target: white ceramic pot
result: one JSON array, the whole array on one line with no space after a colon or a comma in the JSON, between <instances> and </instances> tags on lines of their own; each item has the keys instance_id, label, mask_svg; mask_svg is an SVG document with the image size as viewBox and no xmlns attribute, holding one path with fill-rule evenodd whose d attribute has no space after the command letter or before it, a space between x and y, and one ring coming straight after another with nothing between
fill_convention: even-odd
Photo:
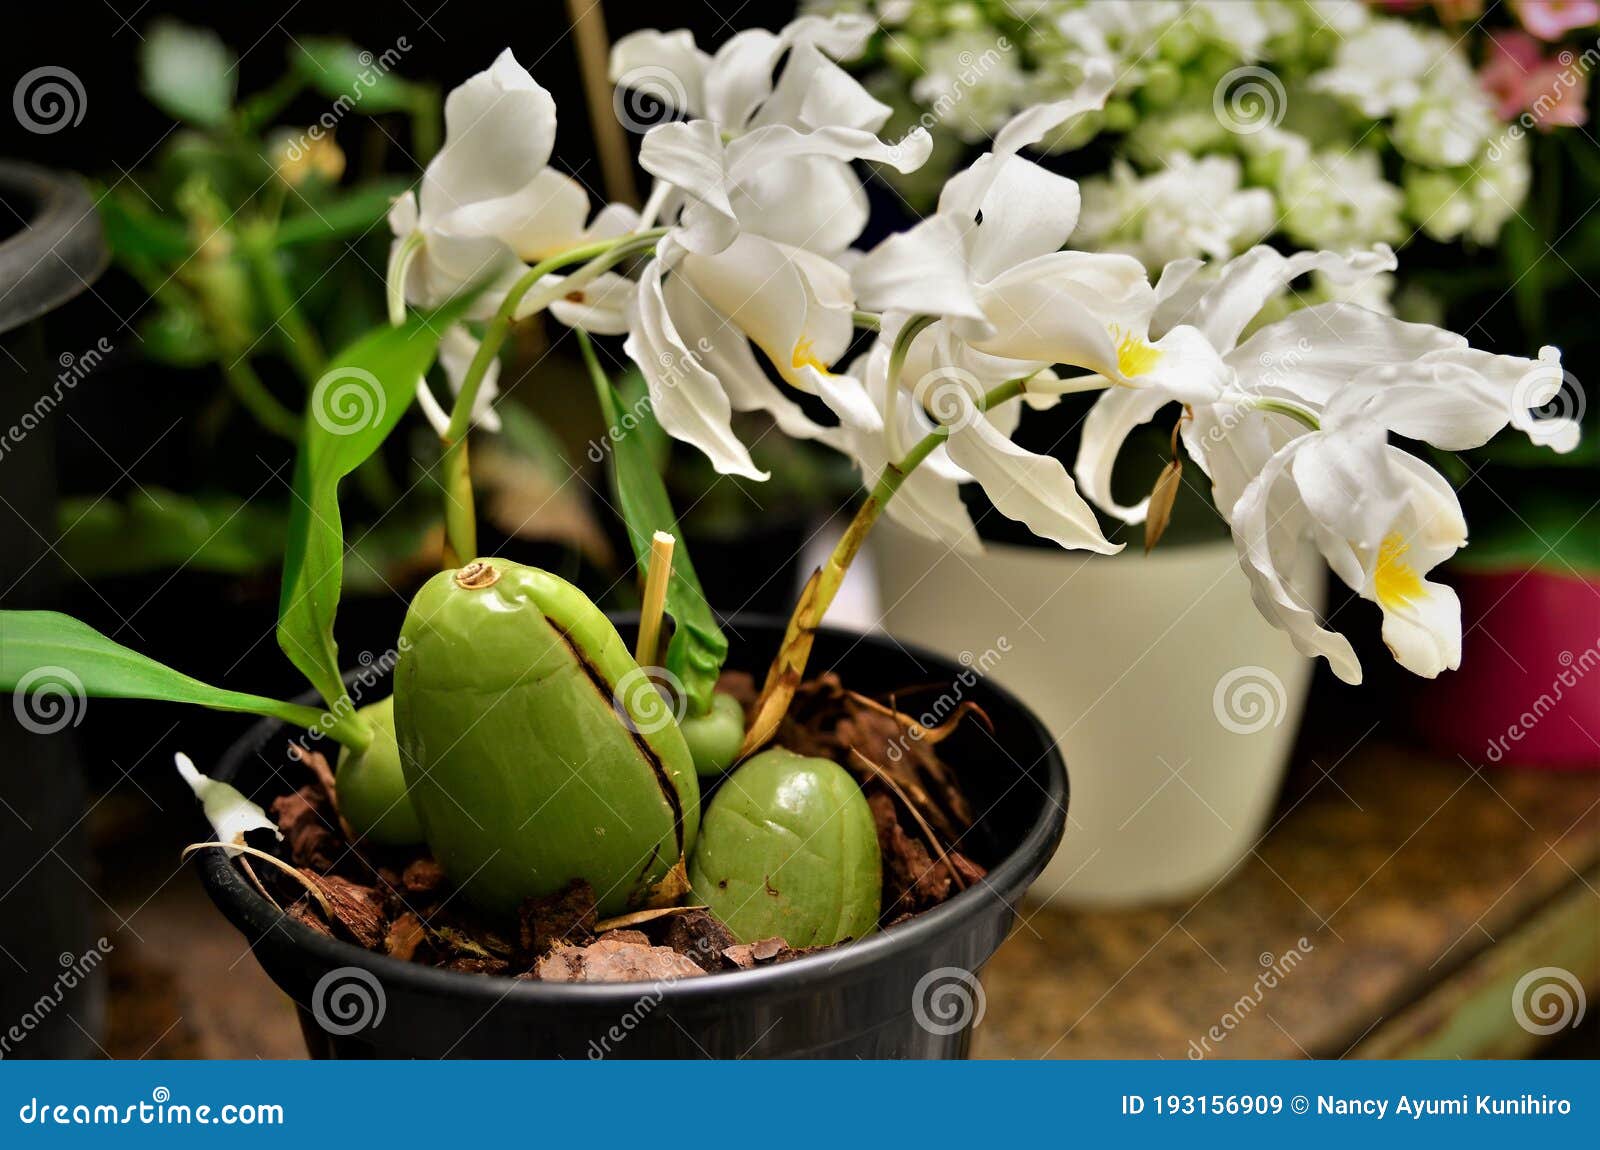
<instances>
[{"instance_id":1,"label":"white ceramic pot","mask_svg":"<svg viewBox=\"0 0 1600 1150\"><path fill-rule=\"evenodd\" d=\"M1312 664L1259 616L1230 541L1160 548L1147 557L1133 547L1114 557L995 545L980 557L959 556L886 521L879 525L876 559L884 625L891 634L982 666L1038 713L1062 745L1072 783L1068 827L1061 849L1032 891L1036 899L1070 905L1126 905L1177 899L1209 888L1248 854L1266 828L1303 710ZM1320 610L1326 598L1326 570L1308 561L1300 567L1313 574L1301 591Z\"/></svg>"}]
</instances>

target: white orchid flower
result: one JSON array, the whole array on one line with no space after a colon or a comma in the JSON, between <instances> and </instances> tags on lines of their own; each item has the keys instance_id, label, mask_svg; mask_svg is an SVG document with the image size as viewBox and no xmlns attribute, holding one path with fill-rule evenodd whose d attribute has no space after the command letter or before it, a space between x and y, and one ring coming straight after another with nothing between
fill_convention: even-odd
<instances>
[{"instance_id":1,"label":"white orchid flower","mask_svg":"<svg viewBox=\"0 0 1600 1150\"><path fill-rule=\"evenodd\" d=\"M247 798L231 784L210 778L199 771L187 755L179 751L174 757L178 772L194 793L214 831L216 842L227 844L224 851L231 856L241 853L235 848L245 844L245 833L256 830L269 830L281 840L282 836L275 822L268 817L260 806Z\"/></svg>"},{"instance_id":2,"label":"white orchid flower","mask_svg":"<svg viewBox=\"0 0 1600 1150\"><path fill-rule=\"evenodd\" d=\"M910 229L886 239L854 265L852 278L861 306L889 313L942 316L975 351L1012 360L1085 367L1113 384L1181 389L1198 401L1216 396L1225 380L1206 342L1181 326L1167 333L1161 345L1146 337L1157 301L1143 264L1128 255L1060 250L1078 223L1080 198L1077 184L1015 154L1067 119L1102 106L1112 84L1109 69L1093 68L1073 98L1023 111L999 132L993 150L947 182L935 214Z\"/></svg>"},{"instance_id":3,"label":"white orchid flower","mask_svg":"<svg viewBox=\"0 0 1600 1150\"><path fill-rule=\"evenodd\" d=\"M1105 539L1092 509L1078 493L1064 466L1052 456L1035 454L1016 445L1010 438L1019 423L1021 404L1012 401L994 410L985 410L982 397L994 387L1011 380L1055 379L1042 365L989 356L971 349L948 324L939 322L911 338L895 386L904 393L894 403L889 400L889 374L897 327L889 323L869 354L853 366L880 415L881 427L844 427L845 447L870 485L929 433L940 429L944 439L906 478L885 512L915 532L964 552L981 551L981 543L958 492L961 483L977 482L998 512L1027 526L1036 535L1065 547L1115 554L1122 547Z\"/></svg>"},{"instance_id":4,"label":"white orchid flower","mask_svg":"<svg viewBox=\"0 0 1600 1150\"><path fill-rule=\"evenodd\" d=\"M869 159L891 163L904 172L921 165L931 148L931 138L920 129L898 145L886 145L876 136L892 112L831 59L856 55L874 30L873 20L857 15L798 18L778 33L756 29L737 33L712 57L696 47L690 32L639 31L623 38L613 48L610 79L622 89L644 92L691 118L687 123L664 123L648 132L641 146L640 165L676 190L681 213L678 243L706 253L726 247L741 230L753 230L783 244L833 255L849 246L867 224L867 197L850 160Z\"/></svg>"},{"instance_id":5,"label":"white orchid flower","mask_svg":"<svg viewBox=\"0 0 1600 1150\"><path fill-rule=\"evenodd\" d=\"M489 69L474 75L450 93L445 103L446 143L425 169L419 194L407 193L396 200L388 219L396 238L391 263L392 277L413 307L435 307L514 262L538 260L579 243L589 211L589 197L580 183L548 166L556 132L555 102L506 48ZM476 303L480 313L492 312L499 300L492 291Z\"/></svg>"},{"instance_id":6,"label":"white orchid flower","mask_svg":"<svg viewBox=\"0 0 1600 1150\"><path fill-rule=\"evenodd\" d=\"M712 58L700 53L687 33L640 32L618 43L611 71L623 85L655 77L652 94L664 94L656 72L667 67L676 79L676 106L704 118L652 127L641 144L640 161L668 190L664 209L674 225L640 275L626 349L645 375L656 416L668 433L701 449L720 472L765 479L731 428L732 411L766 411L789 435L830 440L831 428L816 422L769 380L750 348L758 347L786 385L819 397L843 423L872 429L879 418L857 380L830 370L850 344L854 326L850 280L837 261L867 223L866 196L850 161L867 159L910 171L926 159L932 140L920 129L896 145L875 135L891 112L825 55L853 51L870 31L870 23L853 17L804 18L779 33L741 32Z\"/></svg>"},{"instance_id":7,"label":"white orchid flower","mask_svg":"<svg viewBox=\"0 0 1600 1150\"><path fill-rule=\"evenodd\" d=\"M1393 254L1381 247L1344 257L1327 251L1284 256L1268 248L1255 249L1226 266L1214 281L1196 276L1198 260L1169 266L1162 278L1154 330L1185 316L1214 344L1235 381L1221 402L1193 406L1181 429L1186 450L1212 480L1214 502L1230 526L1259 609L1306 654L1325 656L1341 679L1359 683L1362 669L1347 638L1324 627L1295 585L1294 563L1307 537L1345 584L1382 609L1384 639L1398 663L1429 678L1460 662L1460 605L1451 589L1425 576L1466 543L1466 528L1456 496L1444 479L1418 458L1388 442L1390 432L1452 452L1480 446L1509 425L1561 452L1575 447L1579 429L1571 419L1536 420L1531 412L1551 402L1564 384L1558 351L1545 347L1537 361L1476 351L1461 336L1428 325L1407 323L1344 302L1302 309L1239 340L1260 309L1298 275L1313 271L1346 284L1393 270ZM1143 520L1147 505L1121 506L1110 495L1111 464L1129 432L1179 395L1151 390L1107 392L1086 421L1076 472L1087 494L1104 509L1133 523Z\"/></svg>"}]
</instances>

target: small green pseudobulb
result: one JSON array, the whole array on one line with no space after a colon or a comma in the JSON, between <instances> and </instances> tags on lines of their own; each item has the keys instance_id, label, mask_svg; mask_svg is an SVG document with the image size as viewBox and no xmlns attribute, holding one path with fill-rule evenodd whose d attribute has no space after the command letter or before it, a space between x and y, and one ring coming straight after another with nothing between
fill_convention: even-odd
<instances>
[{"instance_id":1,"label":"small green pseudobulb","mask_svg":"<svg viewBox=\"0 0 1600 1150\"><path fill-rule=\"evenodd\" d=\"M689 868L693 901L706 905L744 943L779 935L794 947L827 945L866 935L876 926L881 896L881 863L874 820L864 795L850 774L831 760L803 756L775 747L751 758L730 776L708 805Z\"/></svg>"},{"instance_id":2,"label":"small green pseudobulb","mask_svg":"<svg viewBox=\"0 0 1600 1150\"><path fill-rule=\"evenodd\" d=\"M732 765L745 736L745 718L742 704L731 695L718 692L713 694L709 710L703 715L686 717L678 722L693 758L696 771L702 777L718 777Z\"/></svg>"},{"instance_id":3,"label":"small green pseudobulb","mask_svg":"<svg viewBox=\"0 0 1600 1150\"><path fill-rule=\"evenodd\" d=\"M395 732L393 696L356 710L374 730L374 741L363 751L353 752L347 747L341 748L337 763L335 783L339 812L363 841L396 846L420 843L424 838L421 823L408 795Z\"/></svg>"},{"instance_id":4,"label":"small green pseudobulb","mask_svg":"<svg viewBox=\"0 0 1600 1150\"><path fill-rule=\"evenodd\" d=\"M433 576L416 595L404 623L402 652L395 673L395 722L404 773L430 849L444 871L478 906L508 915L525 899L554 893L576 878L591 883L603 916L617 915L663 897L680 877L699 825L699 785L690 754L674 718L605 615L578 588L545 571L490 557Z\"/></svg>"}]
</instances>

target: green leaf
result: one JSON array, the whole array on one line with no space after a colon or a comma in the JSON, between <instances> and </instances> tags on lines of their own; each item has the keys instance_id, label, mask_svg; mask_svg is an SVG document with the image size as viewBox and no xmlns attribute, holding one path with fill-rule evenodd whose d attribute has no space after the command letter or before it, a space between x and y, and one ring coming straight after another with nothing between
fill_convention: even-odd
<instances>
[{"instance_id":1,"label":"green leaf","mask_svg":"<svg viewBox=\"0 0 1600 1150\"><path fill-rule=\"evenodd\" d=\"M284 552L288 515L283 507L239 500L233 496L193 496L149 486L140 488L124 504L109 498L64 500L59 510L61 538L57 546L62 557L82 578L93 579L179 568L240 576L268 570Z\"/></svg>"},{"instance_id":2,"label":"green leaf","mask_svg":"<svg viewBox=\"0 0 1600 1150\"><path fill-rule=\"evenodd\" d=\"M193 368L212 362L220 354L198 309L173 302L179 298L176 293L168 293L168 298L157 304L154 310L147 312L138 323L143 354L155 362L182 368Z\"/></svg>"},{"instance_id":3,"label":"green leaf","mask_svg":"<svg viewBox=\"0 0 1600 1150\"><path fill-rule=\"evenodd\" d=\"M290 48L290 65L312 86L341 107L369 115L411 110L417 102L415 86L392 72L402 56L399 50L391 48L380 56L363 50L346 40L326 37L303 37Z\"/></svg>"},{"instance_id":4,"label":"green leaf","mask_svg":"<svg viewBox=\"0 0 1600 1150\"><path fill-rule=\"evenodd\" d=\"M609 458L608 471L637 563L647 564L654 532L660 529L677 537L665 608L675 625L666 656L666 669L682 683L690 714L699 715L709 711L713 691L728 650L727 640L705 598L675 516L661 474L650 454L650 437L660 432L646 395L627 408L600 365L590 340L581 329L576 329L608 429Z\"/></svg>"},{"instance_id":5,"label":"green leaf","mask_svg":"<svg viewBox=\"0 0 1600 1150\"><path fill-rule=\"evenodd\" d=\"M1501 234L1501 248L1512 283L1512 292L1520 324L1530 339L1537 341L1543 328L1546 276L1542 259L1545 253L1545 245L1536 229L1521 216L1514 215L1506 224Z\"/></svg>"},{"instance_id":6,"label":"green leaf","mask_svg":"<svg viewBox=\"0 0 1600 1150\"><path fill-rule=\"evenodd\" d=\"M215 34L164 18L153 24L141 45L141 86L148 99L176 119L208 127L218 127L226 122L233 104L236 76L234 55Z\"/></svg>"},{"instance_id":7,"label":"green leaf","mask_svg":"<svg viewBox=\"0 0 1600 1150\"><path fill-rule=\"evenodd\" d=\"M284 247L361 235L382 223L394 199L412 185L408 182L396 179L384 179L350 192L326 203L318 203L314 210L307 210L288 217L279 224L275 232L276 242Z\"/></svg>"},{"instance_id":8,"label":"green leaf","mask_svg":"<svg viewBox=\"0 0 1600 1150\"><path fill-rule=\"evenodd\" d=\"M333 708L344 695L333 628L342 582L344 545L337 485L378 449L411 405L417 383L433 363L439 338L470 304L471 293L429 316L414 316L402 326L381 329L360 339L336 356L316 383L306 409L303 443L297 459L277 629L278 644Z\"/></svg>"},{"instance_id":9,"label":"green leaf","mask_svg":"<svg viewBox=\"0 0 1600 1150\"><path fill-rule=\"evenodd\" d=\"M74 707L85 696L183 702L220 710L276 717L305 728L319 724L323 716L318 709L244 693L217 688L185 675L117 643L82 622L64 614L45 611L0 611L0 690L52 696L58 720L61 706Z\"/></svg>"},{"instance_id":10,"label":"green leaf","mask_svg":"<svg viewBox=\"0 0 1600 1150\"><path fill-rule=\"evenodd\" d=\"M166 265L181 263L190 258L194 250L189 233L181 223L154 215L147 204L134 196L115 191L97 196L97 207L109 249L119 258L138 258Z\"/></svg>"}]
</instances>

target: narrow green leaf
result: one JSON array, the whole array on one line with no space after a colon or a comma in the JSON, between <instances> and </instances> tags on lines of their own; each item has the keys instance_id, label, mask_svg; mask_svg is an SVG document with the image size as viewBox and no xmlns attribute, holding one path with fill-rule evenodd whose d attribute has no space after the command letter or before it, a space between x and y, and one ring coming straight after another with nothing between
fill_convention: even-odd
<instances>
[{"instance_id":1,"label":"narrow green leaf","mask_svg":"<svg viewBox=\"0 0 1600 1150\"><path fill-rule=\"evenodd\" d=\"M222 710L276 717L305 728L319 724L324 716L319 709L215 687L192 678L123 646L66 614L44 611L0 611L0 690L21 692L56 700L49 712L60 718L60 706L75 707L87 696L181 702Z\"/></svg>"},{"instance_id":2,"label":"narrow green leaf","mask_svg":"<svg viewBox=\"0 0 1600 1150\"><path fill-rule=\"evenodd\" d=\"M608 472L637 563L647 564L655 530L671 533L678 539L665 606L675 625L666 656L666 669L682 683L690 714L699 715L708 712L714 688L728 650L728 642L704 596L664 484L650 449L651 437L661 434L646 394L626 407L602 368L586 335L579 329L580 343L607 426Z\"/></svg>"},{"instance_id":3,"label":"narrow green leaf","mask_svg":"<svg viewBox=\"0 0 1600 1150\"><path fill-rule=\"evenodd\" d=\"M82 578L91 579L175 569L242 575L270 570L283 555L287 526L286 508L259 500L245 502L232 495L193 496L157 487L141 487L123 502L110 498L71 498L63 501L58 514L61 536L57 546L62 557Z\"/></svg>"},{"instance_id":4,"label":"narrow green leaf","mask_svg":"<svg viewBox=\"0 0 1600 1150\"><path fill-rule=\"evenodd\" d=\"M411 110L417 99L413 84L392 72L404 55L400 49L392 48L380 55L360 49L348 40L326 37L301 37L290 49L290 64L310 85L343 108L369 115Z\"/></svg>"},{"instance_id":5,"label":"narrow green leaf","mask_svg":"<svg viewBox=\"0 0 1600 1150\"><path fill-rule=\"evenodd\" d=\"M226 121L233 105L236 72L233 54L214 33L167 19L156 21L141 44L141 86L148 99L176 119L208 127L219 127Z\"/></svg>"},{"instance_id":6,"label":"narrow green leaf","mask_svg":"<svg viewBox=\"0 0 1600 1150\"><path fill-rule=\"evenodd\" d=\"M394 199L411 186L407 181L386 178L351 191L325 203L318 203L314 210L307 210L285 218L275 230L275 239L279 245L291 246L361 235L382 223Z\"/></svg>"},{"instance_id":7,"label":"narrow green leaf","mask_svg":"<svg viewBox=\"0 0 1600 1150\"><path fill-rule=\"evenodd\" d=\"M470 304L470 294L429 316L415 316L402 326L380 329L360 339L336 356L316 383L306 409L303 441L296 465L277 632L279 646L333 707L344 694L333 627L342 583L344 544L338 496L338 483L375 453L410 406L418 383L433 362L439 338Z\"/></svg>"}]
</instances>

